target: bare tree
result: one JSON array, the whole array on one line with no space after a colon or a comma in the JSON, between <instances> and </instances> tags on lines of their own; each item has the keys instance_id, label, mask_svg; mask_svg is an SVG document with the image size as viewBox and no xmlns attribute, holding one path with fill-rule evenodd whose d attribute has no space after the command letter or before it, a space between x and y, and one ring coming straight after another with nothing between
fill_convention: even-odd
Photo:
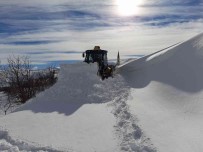
<instances>
[{"instance_id":1,"label":"bare tree","mask_svg":"<svg viewBox=\"0 0 203 152\"><path fill-rule=\"evenodd\" d=\"M0 102L3 103L3 107L1 103L0 108L4 109L5 115L9 109L16 105L25 103L28 100L33 97L39 92L49 87L55 83L57 79L56 74L56 70L54 67L50 67L46 70L34 72L32 69L29 58L25 56L11 56L7 59L8 65L6 66L1 66L0 69L0 91L3 91L5 95L6 94L7 98L7 102Z\"/></svg>"},{"instance_id":2,"label":"bare tree","mask_svg":"<svg viewBox=\"0 0 203 152\"><path fill-rule=\"evenodd\" d=\"M1 99L1 108L4 110L5 114L6 114L8 110L15 106L19 104L24 103L30 98L31 98L30 92L30 88L32 87L26 87L27 83L32 79L31 76L30 72L31 68L30 62L28 57L12 56L10 56L7 60L8 64L5 66L1 66L0 78L1 86L1 91L7 96L6 100L4 96L2 101Z\"/></svg>"},{"instance_id":3,"label":"bare tree","mask_svg":"<svg viewBox=\"0 0 203 152\"><path fill-rule=\"evenodd\" d=\"M8 110L12 111L12 109L17 107L20 103L16 102L15 97L8 93L1 93L0 100L0 109L3 110L4 114L6 115L8 111Z\"/></svg>"},{"instance_id":4,"label":"bare tree","mask_svg":"<svg viewBox=\"0 0 203 152\"><path fill-rule=\"evenodd\" d=\"M15 94L17 101L21 103L25 103L30 97L30 94L27 92L29 92L31 87L28 84L32 79L30 71L31 71L31 67L30 62L28 57L24 57L16 56L18 57L12 56L11 56L7 59L8 65L9 66L3 69L4 73L5 73L8 84L10 87L10 89L15 89L10 91Z\"/></svg>"}]
</instances>

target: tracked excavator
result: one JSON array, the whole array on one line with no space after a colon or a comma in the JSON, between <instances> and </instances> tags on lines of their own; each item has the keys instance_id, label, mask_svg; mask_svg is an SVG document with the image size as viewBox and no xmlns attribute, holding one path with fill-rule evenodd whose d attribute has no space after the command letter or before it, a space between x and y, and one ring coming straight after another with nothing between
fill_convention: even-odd
<instances>
[{"instance_id":1,"label":"tracked excavator","mask_svg":"<svg viewBox=\"0 0 203 152\"><path fill-rule=\"evenodd\" d=\"M97 75L101 77L102 80L107 79L110 77L114 78L113 77L114 71L115 71L116 65L110 65L108 64L107 53L109 51L103 50L102 49L101 51L100 46L95 46L93 50L86 50L83 54L84 62L89 63L87 64L93 63L97 63L98 67L98 70Z\"/></svg>"}]
</instances>

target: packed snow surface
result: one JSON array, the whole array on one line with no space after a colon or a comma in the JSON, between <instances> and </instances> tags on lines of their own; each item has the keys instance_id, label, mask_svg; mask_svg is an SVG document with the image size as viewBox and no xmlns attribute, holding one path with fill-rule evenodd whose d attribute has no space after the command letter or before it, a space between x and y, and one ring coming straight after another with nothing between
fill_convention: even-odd
<instances>
[{"instance_id":1,"label":"packed snow surface","mask_svg":"<svg viewBox=\"0 0 203 152\"><path fill-rule=\"evenodd\" d=\"M147 56L136 60L130 60L119 67L114 78L102 81L96 76L97 66L93 64L89 65L84 63L80 63L71 65L63 65L59 75L59 81L52 87L39 95L14 112L6 116L0 118L0 151L41 151L94 152L121 152L126 151L133 152L153 152L157 151L166 152L198 152L203 151L203 99L203 33L183 43L176 44Z\"/></svg>"}]
</instances>

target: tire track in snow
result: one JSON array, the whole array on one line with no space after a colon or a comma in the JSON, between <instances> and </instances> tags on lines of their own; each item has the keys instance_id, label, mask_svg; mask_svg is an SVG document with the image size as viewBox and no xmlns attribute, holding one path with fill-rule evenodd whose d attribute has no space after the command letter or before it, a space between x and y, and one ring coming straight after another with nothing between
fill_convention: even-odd
<instances>
[{"instance_id":1,"label":"tire track in snow","mask_svg":"<svg viewBox=\"0 0 203 152\"><path fill-rule=\"evenodd\" d=\"M145 136L141 129L137 124L136 118L130 113L128 105L126 103L130 93L130 89L126 84L123 78L119 75L118 81L116 83L117 85L117 89L120 91L116 94L118 95L111 104L109 105L113 107L113 111L112 112L116 118L117 119L117 123L115 127L116 131L116 133L121 141L120 145L121 147L121 151L136 152L157 152L151 143L150 139Z\"/></svg>"}]
</instances>

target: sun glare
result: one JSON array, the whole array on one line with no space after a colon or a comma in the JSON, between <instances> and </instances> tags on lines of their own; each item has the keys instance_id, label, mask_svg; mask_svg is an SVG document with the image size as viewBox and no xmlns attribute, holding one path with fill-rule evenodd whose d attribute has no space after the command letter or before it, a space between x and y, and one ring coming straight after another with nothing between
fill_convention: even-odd
<instances>
[{"instance_id":1,"label":"sun glare","mask_svg":"<svg viewBox=\"0 0 203 152\"><path fill-rule=\"evenodd\" d=\"M139 13L139 5L141 5L143 1L144 0L116 0L116 4L118 7L119 14L123 16L131 16L136 14Z\"/></svg>"}]
</instances>

